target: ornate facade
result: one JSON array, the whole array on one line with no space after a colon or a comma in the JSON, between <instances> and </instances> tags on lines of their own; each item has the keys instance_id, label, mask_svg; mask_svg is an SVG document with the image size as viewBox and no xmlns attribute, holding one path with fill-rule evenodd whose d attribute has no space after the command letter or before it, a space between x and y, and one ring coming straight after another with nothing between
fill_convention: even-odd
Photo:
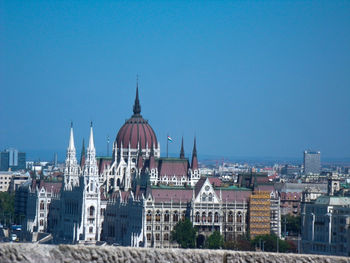
<instances>
[{"instance_id":1,"label":"ornate facade","mask_svg":"<svg viewBox=\"0 0 350 263\"><path fill-rule=\"evenodd\" d=\"M183 140L178 158L170 158L160 157L160 144L153 129L142 116L137 86L132 115L119 130L113 145L112 157L96 157L92 123L90 129L90 136L87 151L83 145L80 163L76 159L73 128L71 125L66 158L63 182L57 183L53 189L50 185L30 186L31 199L26 207L33 210L32 215L27 217L27 233L42 232L49 232L56 243L93 243L105 241L111 244L130 246L161 247L173 247L178 245L171 242L170 235L175 225L187 216L199 230L197 244L204 244L204 240L212 231L217 230L223 234L226 240L235 240L237 236L247 234L249 220L248 216L249 199L252 191L249 187L223 186L219 178L201 177L198 165L196 138L194 142L191 161L185 157Z\"/></svg>"}]
</instances>

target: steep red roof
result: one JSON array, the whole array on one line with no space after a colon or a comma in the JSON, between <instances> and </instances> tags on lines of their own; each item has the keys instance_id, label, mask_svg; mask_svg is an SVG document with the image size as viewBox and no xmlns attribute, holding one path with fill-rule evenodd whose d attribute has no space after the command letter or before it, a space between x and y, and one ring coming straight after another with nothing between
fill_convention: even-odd
<instances>
[{"instance_id":1,"label":"steep red roof","mask_svg":"<svg viewBox=\"0 0 350 263\"><path fill-rule=\"evenodd\" d=\"M222 181L217 177L209 177L209 182L215 187L220 187L222 185Z\"/></svg>"},{"instance_id":2,"label":"steep red roof","mask_svg":"<svg viewBox=\"0 0 350 263\"><path fill-rule=\"evenodd\" d=\"M188 169L189 164L187 159L169 158L162 158L158 160L159 167L158 168L159 173L161 177L167 175L169 179L175 175L176 177L180 177L184 176L187 177Z\"/></svg>"},{"instance_id":3,"label":"steep red roof","mask_svg":"<svg viewBox=\"0 0 350 263\"><path fill-rule=\"evenodd\" d=\"M222 200L224 203L227 202L243 202L243 201L247 203L249 200L250 196L252 192L248 190L222 190L221 192L222 196ZM218 197L220 197L220 190L216 190L215 192Z\"/></svg>"},{"instance_id":4,"label":"steep red roof","mask_svg":"<svg viewBox=\"0 0 350 263\"><path fill-rule=\"evenodd\" d=\"M152 189L152 196L155 200L157 202L171 202L171 200L174 202L189 202L192 200L193 190L191 189Z\"/></svg>"}]
</instances>

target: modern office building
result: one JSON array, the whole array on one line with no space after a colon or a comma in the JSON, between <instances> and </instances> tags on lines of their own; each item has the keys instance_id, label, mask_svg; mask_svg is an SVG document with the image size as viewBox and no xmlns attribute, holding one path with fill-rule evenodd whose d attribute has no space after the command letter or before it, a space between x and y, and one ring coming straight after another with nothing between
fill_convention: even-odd
<instances>
[{"instance_id":1,"label":"modern office building","mask_svg":"<svg viewBox=\"0 0 350 263\"><path fill-rule=\"evenodd\" d=\"M10 148L0 153L0 171L7 171L11 170L12 171L21 170L26 168L26 155L24 152L20 152L16 149Z\"/></svg>"},{"instance_id":2,"label":"modern office building","mask_svg":"<svg viewBox=\"0 0 350 263\"><path fill-rule=\"evenodd\" d=\"M321 166L320 151L304 151L304 173L305 175L312 174L320 174L321 168Z\"/></svg>"}]
</instances>

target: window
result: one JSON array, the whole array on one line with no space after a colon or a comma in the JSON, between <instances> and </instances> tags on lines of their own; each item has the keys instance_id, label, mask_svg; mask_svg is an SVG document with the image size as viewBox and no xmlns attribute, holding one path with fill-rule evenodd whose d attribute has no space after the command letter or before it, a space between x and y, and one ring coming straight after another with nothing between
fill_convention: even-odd
<instances>
[{"instance_id":1,"label":"window","mask_svg":"<svg viewBox=\"0 0 350 263\"><path fill-rule=\"evenodd\" d=\"M200 222L200 213L198 212L196 212L195 218L195 222L198 222L196 223Z\"/></svg>"},{"instance_id":2,"label":"window","mask_svg":"<svg viewBox=\"0 0 350 263\"><path fill-rule=\"evenodd\" d=\"M43 226L44 225L44 221L42 220L40 220L40 226Z\"/></svg>"},{"instance_id":3,"label":"window","mask_svg":"<svg viewBox=\"0 0 350 263\"><path fill-rule=\"evenodd\" d=\"M93 233L93 227L90 227L89 229L89 233Z\"/></svg>"},{"instance_id":4,"label":"window","mask_svg":"<svg viewBox=\"0 0 350 263\"><path fill-rule=\"evenodd\" d=\"M40 210L44 210L44 201L41 201L40 204Z\"/></svg>"},{"instance_id":5,"label":"window","mask_svg":"<svg viewBox=\"0 0 350 263\"><path fill-rule=\"evenodd\" d=\"M152 227L151 226L147 226L147 231L151 231Z\"/></svg>"},{"instance_id":6,"label":"window","mask_svg":"<svg viewBox=\"0 0 350 263\"><path fill-rule=\"evenodd\" d=\"M147 222L151 222L152 220L152 214L150 210L147 212L147 214L146 218Z\"/></svg>"},{"instance_id":7,"label":"window","mask_svg":"<svg viewBox=\"0 0 350 263\"><path fill-rule=\"evenodd\" d=\"M228 215L228 222L231 222L232 224L233 220L233 214L231 210Z\"/></svg>"},{"instance_id":8,"label":"window","mask_svg":"<svg viewBox=\"0 0 350 263\"><path fill-rule=\"evenodd\" d=\"M169 226L164 226L164 230L167 231L169 231Z\"/></svg>"},{"instance_id":9,"label":"window","mask_svg":"<svg viewBox=\"0 0 350 263\"><path fill-rule=\"evenodd\" d=\"M159 241L160 239L160 234L158 232L156 235L156 240Z\"/></svg>"},{"instance_id":10,"label":"window","mask_svg":"<svg viewBox=\"0 0 350 263\"><path fill-rule=\"evenodd\" d=\"M164 218L164 222L169 222L170 214L169 216L169 211L165 211Z\"/></svg>"},{"instance_id":11,"label":"window","mask_svg":"<svg viewBox=\"0 0 350 263\"><path fill-rule=\"evenodd\" d=\"M209 212L208 215L208 219L207 219L210 224L212 221L212 212Z\"/></svg>"},{"instance_id":12,"label":"window","mask_svg":"<svg viewBox=\"0 0 350 263\"><path fill-rule=\"evenodd\" d=\"M156 213L155 218L156 216L156 221L159 222L160 222L161 215L159 210L157 210Z\"/></svg>"},{"instance_id":13,"label":"window","mask_svg":"<svg viewBox=\"0 0 350 263\"><path fill-rule=\"evenodd\" d=\"M173 222L178 222L179 218L178 212L176 211L174 211L173 216Z\"/></svg>"},{"instance_id":14,"label":"window","mask_svg":"<svg viewBox=\"0 0 350 263\"><path fill-rule=\"evenodd\" d=\"M206 214L204 211L202 214L202 222L206 222Z\"/></svg>"},{"instance_id":15,"label":"window","mask_svg":"<svg viewBox=\"0 0 350 263\"><path fill-rule=\"evenodd\" d=\"M202 201L206 201L207 196L206 196L205 192L203 195L202 193Z\"/></svg>"},{"instance_id":16,"label":"window","mask_svg":"<svg viewBox=\"0 0 350 263\"><path fill-rule=\"evenodd\" d=\"M212 193L209 193L209 195L208 200L210 201L214 200L213 199Z\"/></svg>"},{"instance_id":17,"label":"window","mask_svg":"<svg viewBox=\"0 0 350 263\"><path fill-rule=\"evenodd\" d=\"M236 218L237 223L242 223L242 213L240 212L238 212Z\"/></svg>"},{"instance_id":18,"label":"window","mask_svg":"<svg viewBox=\"0 0 350 263\"><path fill-rule=\"evenodd\" d=\"M186 216L186 211L183 211L181 215L181 220L184 221Z\"/></svg>"},{"instance_id":19,"label":"window","mask_svg":"<svg viewBox=\"0 0 350 263\"><path fill-rule=\"evenodd\" d=\"M165 234L164 235L164 240L169 240L169 234L167 233Z\"/></svg>"},{"instance_id":20,"label":"window","mask_svg":"<svg viewBox=\"0 0 350 263\"><path fill-rule=\"evenodd\" d=\"M158 224L156 227L156 231L160 231L160 226Z\"/></svg>"},{"instance_id":21,"label":"window","mask_svg":"<svg viewBox=\"0 0 350 263\"><path fill-rule=\"evenodd\" d=\"M147 240L150 241L151 241L151 234L149 232L147 235Z\"/></svg>"},{"instance_id":22,"label":"window","mask_svg":"<svg viewBox=\"0 0 350 263\"><path fill-rule=\"evenodd\" d=\"M217 222L215 223L219 222L219 216L218 212L215 212L214 218L214 222Z\"/></svg>"},{"instance_id":23,"label":"window","mask_svg":"<svg viewBox=\"0 0 350 263\"><path fill-rule=\"evenodd\" d=\"M94 206L90 206L89 210L89 214L90 216L94 216L95 210Z\"/></svg>"}]
</instances>

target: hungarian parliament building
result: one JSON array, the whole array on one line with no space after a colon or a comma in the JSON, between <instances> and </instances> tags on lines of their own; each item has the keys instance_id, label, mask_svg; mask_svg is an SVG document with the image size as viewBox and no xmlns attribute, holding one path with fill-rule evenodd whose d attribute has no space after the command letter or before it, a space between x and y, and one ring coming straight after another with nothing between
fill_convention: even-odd
<instances>
[{"instance_id":1,"label":"hungarian parliament building","mask_svg":"<svg viewBox=\"0 0 350 263\"><path fill-rule=\"evenodd\" d=\"M64 171L64 177L62 181L30 180L20 187L17 194L23 198L22 208L24 216L23 228L27 241L49 241L55 243L75 244L79 243L94 244L104 243L124 246L161 248L178 247L176 242L171 241L171 232L179 221L188 218L198 230L197 246L200 246L213 231L219 231L227 242L241 236L273 233L280 236L280 199L273 186L265 176L250 174L239 177L239 182L235 185L224 184L218 177L201 176L198 164L196 139L194 139L192 155L191 159L185 157L183 140L178 158L161 157L160 145L155 132L147 121L142 116L137 86L132 116L120 128L113 145L113 156L97 157L94 143L93 126L90 127L90 135L87 150L84 146L78 163L76 155L73 126L71 126Z\"/></svg>"}]
</instances>

